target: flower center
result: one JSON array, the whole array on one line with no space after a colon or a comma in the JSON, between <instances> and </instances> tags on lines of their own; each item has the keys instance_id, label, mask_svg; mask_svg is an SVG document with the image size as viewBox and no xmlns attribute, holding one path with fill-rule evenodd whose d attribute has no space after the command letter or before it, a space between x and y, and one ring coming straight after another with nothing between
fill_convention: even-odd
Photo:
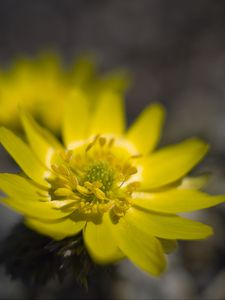
<instances>
[{"instance_id":1,"label":"flower center","mask_svg":"<svg viewBox=\"0 0 225 300\"><path fill-rule=\"evenodd\" d=\"M115 170L112 168L110 166L107 162L103 161L97 161L87 167L86 174L84 179L84 183L86 182L95 183L93 182L98 182L102 184L101 189L101 190L105 192L109 191L113 184L115 176Z\"/></svg>"},{"instance_id":2,"label":"flower center","mask_svg":"<svg viewBox=\"0 0 225 300\"><path fill-rule=\"evenodd\" d=\"M102 214L105 212L110 211L115 215L119 217L125 214L126 210L131 206L131 194L138 188L139 183L136 179L138 173L137 156L133 156L123 143L116 143L115 139L103 137L98 135L94 137L91 141L84 141L81 145L76 147L72 150L68 150L56 154L52 160L52 173L48 180L51 185L49 193L53 206L58 209L77 211L82 215L93 214Z\"/></svg>"}]
</instances>

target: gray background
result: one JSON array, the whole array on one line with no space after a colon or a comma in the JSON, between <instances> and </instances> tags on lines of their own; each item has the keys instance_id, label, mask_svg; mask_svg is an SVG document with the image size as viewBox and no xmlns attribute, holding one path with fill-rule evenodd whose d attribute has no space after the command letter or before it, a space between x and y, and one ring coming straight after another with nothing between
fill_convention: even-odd
<instances>
[{"instance_id":1,"label":"gray background","mask_svg":"<svg viewBox=\"0 0 225 300\"><path fill-rule=\"evenodd\" d=\"M176 0L95 0L65 1L53 0L0 0L0 63L6 67L17 55L35 56L39 51L53 50L59 53L67 64L84 52L93 52L97 57L100 70L105 71L120 67L126 68L131 72L134 84L127 94L126 102L129 121L133 120L145 105L153 101L161 101L168 109L168 118L162 143L175 142L190 136L200 136L209 141L212 146L210 154L200 168L204 170L214 170L214 176L207 190L217 193L225 193L225 38L225 1L193 0L186 1ZM151 279L126 261L119 265L120 279L112 279L113 294L108 294L108 298L133 299L225 299L225 241L224 237L225 227L225 210L223 205L195 215L215 226L215 236L206 241L181 244L179 252L171 256L169 271L160 279ZM63 299L66 292L68 299L76 299L77 295L69 284L61 286L53 282L46 287L33 291L29 291L17 281L12 281L0 270L0 299L34 298L39 299ZM0 215L1 226L0 231L1 237L5 236L19 217L8 210L1 208ZM0 164L1 171L5 171L9 163L3 152ZM80 296L87 299L98 297L91 291Z\"/></svg>"}]
</instances>

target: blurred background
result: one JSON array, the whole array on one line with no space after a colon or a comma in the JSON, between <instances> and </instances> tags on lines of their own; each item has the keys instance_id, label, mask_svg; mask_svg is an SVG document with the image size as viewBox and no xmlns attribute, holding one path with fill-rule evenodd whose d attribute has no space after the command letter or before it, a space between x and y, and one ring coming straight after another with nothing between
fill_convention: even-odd
<instances>
[{"instance_id":1,"label":"blurred background","mask_svg":"<svg viewBox=\"0 0 225 300\"><path fill-rule=\"evenodd\" d=\"M158 101L166 105L168 116L161 145L172 143L191 136L204 137L211 145L211 152L200 167L200 171L211 170L214 175L207 189L210 193L225 193L225 21L225 2L208 0L189 1L169 0L112 0L31 0L0 0L0 65L6 66L19 55L32 57L44 50L50 50L59 54L67 66L79 55L89 52L96 56L100 71L104 72L116 68L126 68L131 74L133 83L126 96L128 118L130 123L148 103ZM101 281L93 280L88 291L80 290L72 280L61 284L53 282L39 288L29 289L18 280L13 281L5 273L3 268L0 269L0 299L65 299L75 299L79 298L88 299L225 299L225 206L221 205L203 212L198 212L193 216L215 226L215 235L206 241L181 243L177 252L169 256L169 269L160 279L151 278L126 261L117 265L117 277L109 272ZM1 240L8 235L11 229L19 220L18 215L1 206L0 213L0 234ZM5 171L11 163L3 152L0 164L0 172Z\"/></svg>"}]
</instances>

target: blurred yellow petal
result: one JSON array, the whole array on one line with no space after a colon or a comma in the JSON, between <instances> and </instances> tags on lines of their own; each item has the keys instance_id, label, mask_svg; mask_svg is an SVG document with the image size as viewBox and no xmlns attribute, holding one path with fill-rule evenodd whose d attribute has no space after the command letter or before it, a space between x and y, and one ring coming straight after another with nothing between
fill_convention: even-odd
<instances>
[{"instance_id":1,"label":"blurred yellow petal","mask_svg":"<svg viewBox=\"0 0 225 300\"><path fill-rule=\"evenodd\" d=\"M178 144L172 145L162 149L151 155L144 160L143 161L143 178L142 187L149 190L157 188L170 183L177 180L189 172L205 155L208 150L208 145L202 141L198 139L188 139Z\"/></svg>"},{"instance_id":2,"label":"blurred yellow petal","mask_svg":"<svg viewBox=\"0 0 225 300\"><path fill-rule=\"evenodd\" d=\"M151 235L150 231L145 230L145 231L138 227L136 223L130 222L124 218L121 218L117 224L112 224L111 227L116 240L120 248L127 257L136 265L151 275L158 276L164 271L166 266L166 262L160 242L155 238Z\"/></svg>"},{"instance_id":3,"label":"blurred yellow petal","mask_svg":"<svg viewBox=\"0 0 225 300\"><path fill-rule=\"evenodd\" d=\"M63 122L62 131L64 143L67 148L71 148L74 144L74 143L78 141L83 140L87 137L87 132L90 115L89 117L89 105L88 100L85 96L81 91L77 89L70 95L69 99L67 99L65 112L63 116Z\"/></svg>"},{"instance_id":4,"label":"blurred yellow petal","mask_svg":"<svg viewBox=\"0 0 225 300\"><path fill-rule=\"evenodd\" d=\"M146 154L154 150L161 136L161 132L165 117L165 112L163 107L159 104L154 104L147 107L141 114L133 124L128 131L125 137L130 141L136 146L138 151L142 154Z\"/></svg>"},{"instance_id":5,"label":"blurred yellow petal","mask_svg":"<svg viewBox=\"0 0 225 300\"><path fill-rule=\"evenodd\" d=\"M100 88L99 86L100 91L103 90L109 90L117 92L123 92L127 90L129 88L131 80L130 76L126 70L116 70L108 73L103 76L102 80L100 80Z\"/></svg>"},{"instance_id":6,"label":"blurred yellow petal","mask_svg":"<svg viewBox=\"0 0 225 300\"><path fill-rule=\"evenodd\" d=\"M111 92L104 92L101 96L97 105L95 112L93 112L93 118L92 118L89 130L90 130L90 134L94 135L99 134L106 134L121 135L124 131L125 127L124 104L120 94Z\"/></svg>"},{"instance_id":7,"label":"blurred yellow petal","mask_svg":"<svg viewBox=\"0 0 225 300\"><path fill-rule=\"evenodd\" d=\"M153 194L147 193L136 193L135 196L136 199L133 200L133 204L145 209L156 211L164 213L170 213L174 214L184 212L189 212L206 208L225 202L225 196L211 196L205 193L196 190L176 189L172 189L166 192L152 193Z\"/></svg>"},{"instance_id":8,"label":"blurred yellow petal","mask_svg":"<svg viewBox=\"0 0 225 300\"><path fill-rule=\"evenodd\" d=\"M193 177L188 176L183 178L179 186L177 187L180 189L200 189L204 187L208 182L211 176L209 173L207 173L197 176L191 176Z\"/></svg>"},{"instance_id":9,"label":"blurred yellow petal","mask_svg":"<svg viewBox=\"0 0 225 300\"><path fill-rule=\"evenodd\" d=\"M75 61L71 71L70 70L69 78L72 84L72 86L76 86L80 87L87 88L88 84L89 84L95 80L96 74L96 64L94 58L89 55L84 55Z\"/></svg>"},{"instance_id":10,"label":"blurred yellow petal","mask_svg":"<svg viewBox=\"0 0 225 300\"><path fill-rule=\"evenodd\" d=\"M31 116L27 113L23 111L21 111L21 118L29 143L30 144L33 151L43 164L49 167L50 167L51 163L51 158L55 150L58 149L62 148L62 147L52 134L45 129L39 126Z\"/></svg>"},{"instance_id":11,"label":"blurred yellow petal","mask_svg":"<svg viewBox=\"0 0 225 300\"><path fill-rule=\"evenodd\" d=\"M90 255L94 261L101 264L105 264L114 262L123 257L123 256L117 245L117 244L112 234L109 222L110 222L108 214L104 214L102 220L101 224L95 224L89 221L84 229L84 238L85 244Z\"/></svg>"},{"instance_id":12,"label":"blurred yellow petal","mask_svg":"<svg viewBox=\"0 0 225 300\"><path fill-rule=\"evenodd\" d=\"M0 131L0 142L13 158L25 173L36 182L44 186L48 187L48 183L46 182L44 178L46 173L46 169L45 168L39 161L35 156L28 146L28 145L23 142L22 140L9 130L1 126Z\"/></svg>"},{"instance_id":13,"label":"blurred yellow petal","mask_svg":"<svg viewBox=\"0 0 225 300\"><path fill-rule=\"evenodd\" d=\"M66 238L64 237L72 236L78 233L82 230L85 225L85 221L77 221L79 222L74 221L70 218L68 218L58 221L54 223L45 223L45 222L30 218L25 220L25 224L29 227L42 234L51 237L52 239L59 240Z\"/></svg>"},{"instance_id":14,"label":"blurred yellow petal","mask_svg":"<svg viewBox=\"0 0 225 300\"><path fill-rule=\"evenodd\" d=\"M187 219L174 215L163 214L151 212L147 210L143 210L132 207L127 212L124 218L130 223L135 223L137 227L144 231L148 232L154 236L166 239L194 240L199 239L203 239L209 237L213 232L211 227L207 225Z\"/></svg>"}]
</instances>

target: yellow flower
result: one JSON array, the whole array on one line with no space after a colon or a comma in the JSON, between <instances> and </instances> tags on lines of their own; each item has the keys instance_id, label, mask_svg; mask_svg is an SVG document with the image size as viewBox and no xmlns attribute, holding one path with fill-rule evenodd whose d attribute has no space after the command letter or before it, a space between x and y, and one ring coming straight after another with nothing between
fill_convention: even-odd
<instances>
[{"instance_id":1,"label":"yellow flower","mask_svg":"<svg viewBox=\"0 0 225 300\"><path fill-rule=\"evenodd\" d=\"M199 139L194 138L154 151L159 138L164 117L164 108L159 104L154 104L146 108L133 125L126 132L123 102L119 94L110 92L103 93L96 106L90 109L89 102L81 92L77 90L75 99L69 100L63 117L62 134L64 145L60 144L51 134L41 127L25 112L20 113L28 144L5 128L0 128L0 141L25 173L21 175L11 174L0 174L0 187L8 197L1 201L25 216L25 223L35 230L57 240L82 232L87 250L94 261L101 264L111 263L125 257L129 258L134 264L152 275L159 275L166 267L165 253L172 251L176 246L176 240L196 240L206 238L212 234L212 229L207 225L178 216L182 212L189 212L212 206L225 201L225 196L211 196L197 190L207 181L205 177L186 177L187 173L203 158L208 149L208 145Z\"/></svg>"},{"instance_id":2,"label":"yellow flower","mask_svg":"<svg viewBox=\"0 0 225 300\"><path fill-rule=\"evenodd\" d=\"M23 108L30 112L43 124L55 132L59 130L59 125L61 121L61 117L65 102L73 93L73 89L81 88L85 92L87 97L96 99L103 89L122 91L128 86L128 76L123 72L116 71L100 76L97 71L94 61L87 57L81 57L69 68L65 68L57 55L49 54L43 54L35 59L30 59L25 58L16 60L8 70L0 69L0 124L8 126L11 128L19 128L18 106Z\"/></svg>"}]
</instances>

